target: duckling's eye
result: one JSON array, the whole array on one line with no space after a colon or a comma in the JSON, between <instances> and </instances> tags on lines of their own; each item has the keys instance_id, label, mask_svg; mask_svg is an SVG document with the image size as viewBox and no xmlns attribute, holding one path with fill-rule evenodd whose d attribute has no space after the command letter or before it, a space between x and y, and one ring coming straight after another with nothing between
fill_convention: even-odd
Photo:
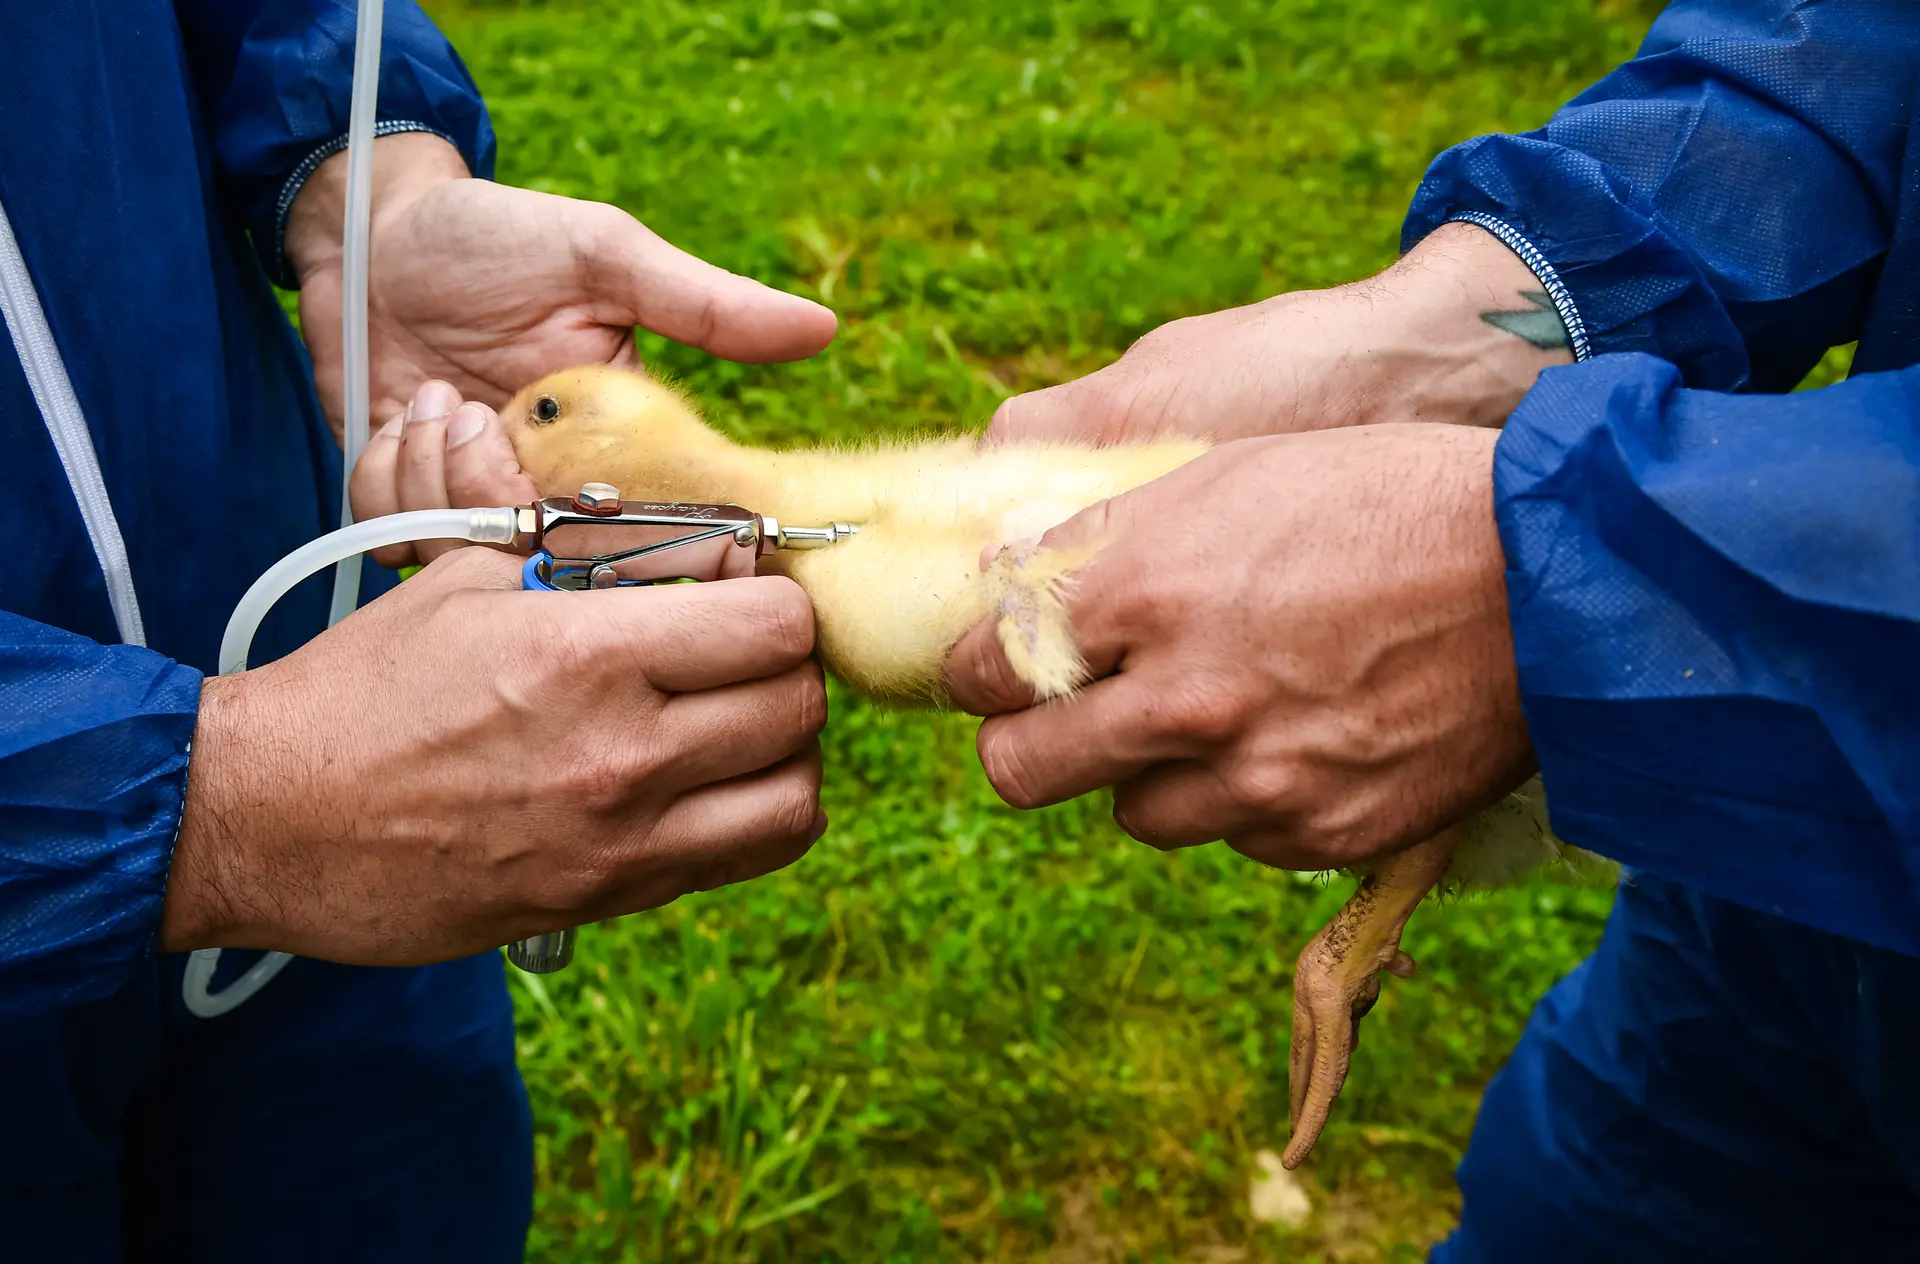
<instances>
[{"instance_id":1,"label":"duckling's eye","mask_svg":"<svg viewBox=\"0 0 1920 1264\"><path fill-rule=\"evenodd\" d=\"M548 423L553 421L558 417L560 410L559 401L554 397L549 395L539 397L533 407L533 415L535 420L542 423Z\"/></svg>"}]
</instances>

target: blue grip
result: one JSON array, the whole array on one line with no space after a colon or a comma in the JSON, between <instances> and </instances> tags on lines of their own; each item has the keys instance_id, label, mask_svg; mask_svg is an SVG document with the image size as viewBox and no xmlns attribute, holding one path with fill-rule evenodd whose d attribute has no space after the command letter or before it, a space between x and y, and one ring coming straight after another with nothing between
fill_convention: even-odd
<instances>
[{"instance_id":1,"label":"blue grip","mask_svg":"<svg viewBox=\"0 0 1920 1264\"><path fill-rule=\"evenodd\" d=\"M538 567L544 562L550 563L552 559L551 554L541 551L533 554L522 567L522 590L553 591L561 591L552 584L542 579L538 573Z\"/></svg>"}]
</instances>

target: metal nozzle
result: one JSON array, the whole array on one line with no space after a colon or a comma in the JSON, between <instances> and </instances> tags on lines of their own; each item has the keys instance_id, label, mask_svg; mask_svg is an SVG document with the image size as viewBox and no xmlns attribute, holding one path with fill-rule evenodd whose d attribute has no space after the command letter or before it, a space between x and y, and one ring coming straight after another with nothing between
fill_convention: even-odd
<instances>
[{"instance_id":1,"label":"metal nozzle","mask_svg":"<svg viewBox=\"0 0 1920 1264\"><path fill-rule=\"evenodd\" d=\"M859 528L851 524L836 522L823 527L806 527L786 526L773 517L763 515L763 539L775 549L813 549L829 547L858 533Z\"/></svg>"},{"instance_id":2,"label":"metal nozzle","mask_svg":"<svg viewBox=\"0 0 1920 1264\"><path fill-rule=\"evenodd\" d=\"M571 962L576 932L572 928L533 936L506 946L507 959L518 968L529 973L542 974L555 972L565 968Z\"/></svg>"}]
</instances>

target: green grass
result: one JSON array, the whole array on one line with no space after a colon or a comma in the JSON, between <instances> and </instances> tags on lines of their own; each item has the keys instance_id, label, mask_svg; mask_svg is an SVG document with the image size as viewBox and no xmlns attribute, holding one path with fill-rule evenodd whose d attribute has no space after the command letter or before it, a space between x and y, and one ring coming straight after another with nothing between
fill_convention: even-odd
<instances>
[{"instance_id":1,"label":"green grass","mask_svg":"<svg viewBox=\"0 0 1920 1264\"><path fill-rule=\"evenodd\" d=\"M1467 1136L1480 1088L1506 1055L1536 997L1595 943L1610 894L1546 881L1417 916L1406 938L1422 974L1387 986L1326 1139L1306 1170L1315 1215L1291 1234L1252 1221L1247 1197L1256 1151L1284 1143L1291 962L1345 891L1208 848L1163 857L1119 835L1098 800L1025 815L1003 808L980 777L964 718L880 712L836 691L826 742L831 833L789 872L583 932L577 966L545 981L519 976L522 1060L539 1118L536 1260L1415 1260L1454 1215L1450 1168ZM1636 44L1654 6L1574 0L1214 0L1044 0L439 4L433 8L490 97L507 181L621 204L678 244L730 268L829 302L844 322L836 347L805 365L742 368L643 337L646 358L687 381L722 426L763 441L979 426L1003 396L1098 367L1163 320L1370 273L1393 258L1405 202L1431 154L1479 131L1529 126Z\"/></svg>"}]
</instances>

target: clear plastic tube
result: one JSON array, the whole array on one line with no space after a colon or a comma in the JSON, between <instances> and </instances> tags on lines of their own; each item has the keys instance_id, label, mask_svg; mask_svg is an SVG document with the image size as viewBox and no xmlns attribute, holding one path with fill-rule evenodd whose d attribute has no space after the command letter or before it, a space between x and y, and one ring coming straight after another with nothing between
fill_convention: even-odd
<instances>
[{"instance_id":1,"label":"clear plastic tube","mask_svg":"<svg viewBox=\"0 0 1920 1264\"><path fill-rule=\"evenodd\" d=\"M234 610L222 641L219 663L221 675L245 670L252 641L262 620L275 603L302 580L329 566L377 548L432 539L459 539L477 543L512 544L518 520L517 508L497 508L422 510L386 515L350 525L307 544L276 563L251 586Z\"/></svg>"},{"instance_id":2,"label":"clear plastic tube","mask_svg":"<svg viewBox=\"0 0 1920 1264\"><path fill-rule=\"evenodd\" d=\"M461 539L476 543L511 544L515 539L519 510L509 507L410 511L352 524L310 543L279 561L249 588L231 616L220 649L220 675L245 670L252 642L263 619L280 598L303 580L350 557L357 560L362 553L390 545L433 539ZM214 994L210 986L222 952L221 948L194 950L186 967L182 990L188 1011L203 1019L217 1017L244 1003L268 983L292 959L290 954L269 951L230 986Z\"/></svg>"},{"instance_id":3,"label":"clear plastic tube","mask_svg":"<svg viewBox=\"0 0 1920 1264\"><path fill-rule=\"evenodd\" d=\"M209 989L223 950L215 948L196 950L190 954L183 978L183 1000L190 1013L202 1019L218 1017L248 1000L277 975L292 958L290 953L268 952L232 984L216 994Z\"/></svg>"},{"instance_id":4,"label":"clear plastic tube","mask_svg":"<svg viewBox=\"0 0 1920 1264\"><path fill-rule=\"evenodd\" d=\"M352 470L370 438L370 375L367 312L373 132L376 120L384 0L359 0L347 143L347 202L344 219L342 296L344 404L341 530L305 546L269 570L246 594L230 619L220 654L220 674L244 670L253 637L266 613L294 585L326 566L338 564L327 626L336 625L358 606L363 552L390 544L445 537L481 539L469 532L476 529L497 542L511 540L511 510L425 511L440 516L433 522L422 522L423 514L403 514L365 524L353 524L349 489ZM183 983L183 998L190 1012L204 1019L221 1015L249 999L289 962L289 953L268 953L228 988L215 995L210 988L221 950L207 949L191 953ZM482 515L507 513L506 539L498 541L498 523L474 527Z\"/></svg>"},{"instance_id":5,"label":"clear plastic tube","mask_svg":"<svg viewBox=\"0 0 1920 1264\"><path fill-rule=\"evenodd\" d=\"M347 146L347 203L344 223L342 297L344 392L343 462L340 522L343 528L352 522L349 488L351 473L370 436L370 378L367 310L373 134L375 130L384 0L359 0ZM341 561L335 579L328 626L338 623L358 606L362 560L357 552Z\"/></svg>"}]
</instances>

